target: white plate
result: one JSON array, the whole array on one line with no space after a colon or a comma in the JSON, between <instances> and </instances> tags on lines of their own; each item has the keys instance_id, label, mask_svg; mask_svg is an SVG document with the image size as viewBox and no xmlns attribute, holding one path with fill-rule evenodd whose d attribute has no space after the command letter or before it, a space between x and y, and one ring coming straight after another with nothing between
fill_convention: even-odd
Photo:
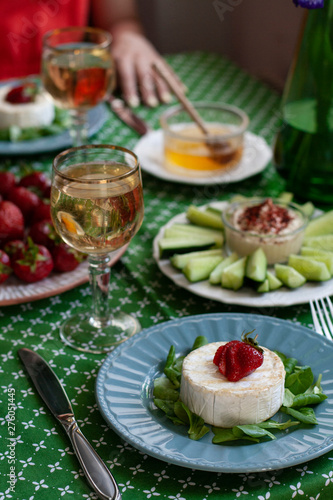
<instances>
[{"instance_id":1,"label":"white plate","mask_svg":"<svg viewBox=\"0 0 333 500\"><path fill-rule=\"evenodd\" d=\"M239 291L228 290L216 285L211 285L208 280L195 283L190 283L186 278L183 273L173 267L168 259L160 259L159 255L158 242L163 236L165 229L175 223L188 223L185 212L174 217L164 226L160 230L153 242L153 254L161 271L177 285L197 295L210 299L229 304L234 304L253 307L266 307L286 306L298 304L307 303L311 300L328 296L333 294L333 279L323 282L318 283L310 282L297 289L290 290L284 287L272 292L260 294L248 287L242 287ZM227 202L217 202L210 205L222 210L227 204Z\"/></svg>"},{"instance_id":2,"label":"white plate","mask_svg":"<svg viewBox=\"0 0 333 500\"><path fill-rule=\"evenodd\" d=\"M138 155L143 170L158 178L170 181L181 183L201 185L206 185L220 183L231 183L240 181L259 173L263 170L271 159L272 155L271 149L263 138L256 135L250 132L246 132L244 138L245 144L243 156L240 162L233 168L227 171L209 174L199 178L197 172L194 173L195 177L191 177L188 171L185 175L174 173L166 169L164 163L163 140L163 134L162 130L157 130L148 133L140 139L134 149L134 152Z\"/></svg>"},{"instance_id":3,"label":"white plate","mask_svg":"<svg viewBox=\"0 0 333 500\"><path fill-rule=\"evenodd\" d=\"M52 273L46 278L35 283L25 283L13 276L10 276L7 281L0 285L0 306L4 306L28 302L37 300L56 295L64 292L82 284L88 281L88 262L84 261L74 271L62 273ZM127 249L126 245L115 252L111 257L110 266L116 263Z\"/></svg>"}]
</instances>

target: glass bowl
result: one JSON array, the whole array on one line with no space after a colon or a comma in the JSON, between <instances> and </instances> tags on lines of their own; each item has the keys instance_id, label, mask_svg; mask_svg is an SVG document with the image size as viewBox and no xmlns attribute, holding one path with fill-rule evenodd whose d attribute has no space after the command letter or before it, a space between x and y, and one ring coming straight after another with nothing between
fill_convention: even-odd
<instances>
[{"instance_id":1,"label":"glass bowl","mask_svg":"<svg viewBox=\"0 0 333 500\"><path fill-rule=\"evenodd\" d=\"M229 169L238 164L243 154L244 135L249 123L249 119L246 113L237 107L219 103L194 102L194 106L207 128L209 135L205 135L184 109L181 105L174 106L165 111L160 118L160 123L163 131L165 164L166 168L181 175L196 176L206 176L218 171Z\"/></svg>"},{"instance_id":2,"label":"glass bowl","mask_svg":"<svg viewBox=\"0 0 333 500\"><path fill-rule=\"evenodd\" d=\"M297 254L300 250L303 240L308 219L304 213L296 204L283 202L277 199L263 198L259 198L233 203L222 212L222 218L224 225L226 245L228 252L235 252L240 256L247 256L260 246L262 248L267 258L268 264L282 263L287 262L290 254Z\"/></svg>"}]
</instances>

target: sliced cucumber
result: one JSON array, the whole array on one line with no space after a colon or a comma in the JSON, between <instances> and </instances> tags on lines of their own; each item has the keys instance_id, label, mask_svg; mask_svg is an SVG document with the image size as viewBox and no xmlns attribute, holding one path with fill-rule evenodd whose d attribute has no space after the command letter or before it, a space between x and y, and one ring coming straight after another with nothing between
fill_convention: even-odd
<instances>
[{"instance_id":1,"label":"sliced cucumber","mask_svg":"<svg viewBox=\"0 0 333 500\"><path fill-rule=\"evenodd\" d=\"M238 260L239 256L235 253L233 253L224 259L222 261L211 273L209 277L209 282L214 285L221 285L222 273L224 269L234 262Z\"/></svg>"},{"instance_id":2,"label":"sliced cucumber","mask_svg":"<svg viewBox=\"0 0 333 500\"><path fill-rule=\"evenodd\" d=\"M188 261L183 270L184 274L189 281L194 282L200 281L208 279L210 274L213 270L223 259L222 255L218 256L211 256L195 258Z\"/></svg>"},{"instance_id":3,"label":"sliced cucumber","mask_svg":"<svg viewBox=\"0 0 333 500\"><path fill-rule=\"evenodd\" d=\"M316 248L327 251L333 252L333 234L328 234L330 235L311 236L305 237L303 242L303 246L311 247L312 248Z\"/></svg>"},{"instance_id":4,"label":"sliced cucumber","mask_svg":"<svg viewBox=\"0 0 333 500\"><path fill-rule=\"evenodd\" d=\"M205 238L204 237L198 238L190 238L189 236L182 239L178 238L162 238L158 243L160 253L160 257L166 258L171 256L177 253L187 253L193 251L198 251L207 250L211 248L215 247L215 240L209 237Z\"/></svg>"},{"instance_id":5,"label":"sliced cucumber","mask_svg":"<svg viewBox=\"0 0 333 500\"><path fill-rule=\"evenodd\" d=\"M173 255L170 259L172 265L176 268L182 270L188 262L192 259L200 258L204 257L213 256L218 256L222 257L222 253L221 249L212 249L210 250L198 251L181 254L177 254Z\"/></svg>"},{"instance_id":6,"label":"sliced cucumber","mask_svg":"<svg viewBox=\"0 0 333 500\"><path fill-rule=\"evenodd\" d=\"M188 209L186 214L189 221L200 226L209 227L217 229L223 229L223 224L221 216L214 213L208 211L204 211L198 208L193 205L191 205Z\"/></svg>"},{"instance_id":7,"label":"sliced cucumber","mask_svg":"<svg viewBox=\"0 0 333 500\"><path fill-rule=\"evenodd\" d=\"M314 248L305 247L301 248L301 255L307 257L323 262L327 265L329 271L333 276L333 252L328 252L320 250L315 248Z\"/></svg>"},{"instance_id":8,"label":"sliced cucumber","mask_svg":"<svg viewBox=\"0 0 333 500\"><path fill-rule=\"evenodd\" d=\"M292 192L283 192L278 196L278 200L281 202L285 202L288 203L292 202L294 195Z\"/></svg>"},{"instance_id":9,"label":"sliced cucumber","mask_svg":"<svg viewBox=\"0 0 333 500\"><path fill-rule=\"evenodd\" d=\"M333 209L309 221L305 231L305 237L309 237L333 234Z\"/></svg>"},{"instance_id":10,"label":"sliced cucumber","mask_svg":"<svg viewBox=\"0 0 333 500\"><path fill-rule=\"evenodd\" d=\"M247 257L242 257L235 262L231 264L223 270L222 275L221 281L222 287L235 290L236 291L242 287L244 281L246 264Z\"/></svg>"},{"instance_id":11,"label":"sliced cucumber","mask_svg":"<svg viewBox=\"0 0 333 500\"><path fill-rule=\"evenodd\" d=\"M283 284L289 288L297 288L301 286L306 282L306 278L295 269L287 265L279 264L275 264L275 270L276 276Z\"/></svg>"},{"instance_id":12,"label":"sliced cucumber","mask_svg":"<svg viewBox=\"0 0 333 500\"><path fill-rule=\"evenodd\" d=\"M267 258L263 250L259 247L253 252L248 256L245 273L246 277L251 279L254 281L261 282L265 281L266 277L267 267Z\"/></svg>"},{"instance_id":13,"label":"sliced cucumber","mask_svg":"<svg viewBox=\"0 0 333 500\"><path fill-rule=\"evenodd\" d=\"M295 269L307 279L305 280L314 281L325 281L331 279L331 274L328 269L325 263L312 259L312 257L300 256L301 255L290 254L288 261L288 265Z\"/></svg>"},{"instance_id":14,"label":"sliced cucumber","mask_svg":"<svg viewBox=\"0 0 333 500\"><path fill-rule=\"evenodd\" d=\"M279 288L283 285L282 281L275 276L271 271L267 271L267 278L269 285L269 290L272 291L273 291Z\"/></svg>"},{"instance_id":15,"label":"sliced cucumber","mask_svg":"<svg viewBox=\"0 0 333 500\"><path fill-rule=\"evenodd\" d=\"M259 286L257 289L258 292L261 293L265 293L270 291L269 281L267 277Z\"/></svg>"},{"instance_id":16,"label":"sliced cucumber","mask_svg":"<svg viewBox=\"0 0 333 500\"><path fill-rule=\"evenodd\" d=\"M205 227L201 227L193 224L184 224L176 223L170 226L165 229L163 237L183 237L188 234L197 237L205 236L209 236L215 239L216 244L222 247L224 240L224 238L222 230L209 228Z\"/></svg>"}]
</instances>

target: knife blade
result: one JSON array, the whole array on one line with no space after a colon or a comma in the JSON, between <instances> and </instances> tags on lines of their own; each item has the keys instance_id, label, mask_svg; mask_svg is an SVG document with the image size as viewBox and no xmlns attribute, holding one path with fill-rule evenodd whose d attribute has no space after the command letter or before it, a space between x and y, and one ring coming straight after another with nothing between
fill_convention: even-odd
<instances>
[{"instance_id":1,"label":"knife blade","mask_svg":"<svg viewBox=\"0 0 333 500\"><path fill-rule=\"evenodd\" d=\"M137 132L140 136L144 135L150 131L152 131L148 124L131 110L125 103L122 99L114 97L115 96L110 96L108 99L111 109L123 122Z\"/></svg>"},{"instance_id":2,"label":"knife blade","mask_svg":"<svg viewBox=\"0 0 333 500\"><path fill-rule=\"evenodd\" d=\"M37 353L27 348L22 348L18 350L18 354L39 394L53 415L61 424L65 430L70 440L74 450L89 484L99 497L104 500L121 500L121 495L117 483L109 470L102 460L82 433L78 426L70 401L61 383L47 362Z\"/></svg>"}]
</instances>

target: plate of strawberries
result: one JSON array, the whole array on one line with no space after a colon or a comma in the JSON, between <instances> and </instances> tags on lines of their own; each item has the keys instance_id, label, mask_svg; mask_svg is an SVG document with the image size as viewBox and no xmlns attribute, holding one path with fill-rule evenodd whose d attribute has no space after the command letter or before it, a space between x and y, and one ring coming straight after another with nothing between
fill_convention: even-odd
<instances>
[{"instance_id":1,"label":"plate of strawberries","mask_svg":"<svg viewBox=\"0 0 333 500\"><path fill-rule=\"evenodd\" d=\"M85 255L76 251L63 242L56 232L51 219L50 210L50 181L45 173L38 171L33 171L18 179L12 172L0 172L0 306L11 305L41 299L64 292L88 281L88 263ZM114 264L126 250L126 246L113 253L110 264Z\"/></svg>"}]
</instances>

